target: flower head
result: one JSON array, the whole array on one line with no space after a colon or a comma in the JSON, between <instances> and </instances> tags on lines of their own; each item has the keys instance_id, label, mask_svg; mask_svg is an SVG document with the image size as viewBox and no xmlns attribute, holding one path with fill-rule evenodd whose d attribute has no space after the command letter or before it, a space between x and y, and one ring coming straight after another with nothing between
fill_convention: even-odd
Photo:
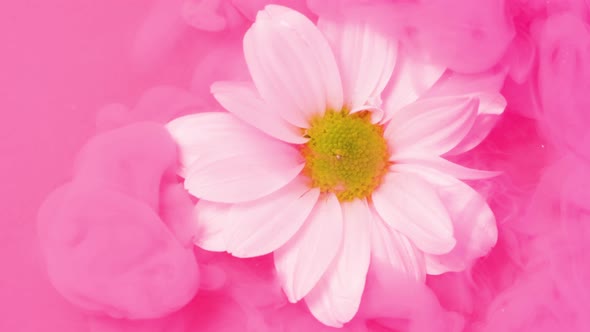
<instances>
[{"instance_id":1,"label":"flower head","mask_svg":"<svg viewBox=\"0 0 590 332\"><path fill-rule=\"evenodd\" d=\"M476 146L488 133L495 119L504 110L504 101L492 86L502 78L457 75L407 56L393 39L364 23L343 23L320 20L317 26L298 12L279 6L266 6L244 37L244 54L253 82L217 82L212 87L213 95L228 112L210 112L180 117L167 125L181 149L181 172L187 190L199 199L195 211L197 227L196 244L207 250L228 252L241 258L274 253L275 265L287 297L294 303L304 298L313 315L327 325L340 326L352 319L358 309L370 263L382 274L400 273L422 281L426 275L461 270L472 260L486 253L496 241L495 218L482 197L460 180L490 177L494 173L469 169L450 162L440 156L464 152Z\"/></svg>"},{"instance_id":2,"label":"flower head","mask_svg":"<svg viewBox=\"0 0 590 332\"><path fill-rule=\"evenodd\" d=\"M301 152L305 159L305 166L303 173L309 180L309 186L319 188L322 193L333 193L341 201L351 201L355 199L365 199L377 188L386 172L389 162L389 156L387 143L383 136L383 129L381 125L371 123L369 112L359 112L351 115L347 110L336 111L328 111L322 116L312 120L304 135L309 141L301 147Z\"/></svg>"}]
</instances>

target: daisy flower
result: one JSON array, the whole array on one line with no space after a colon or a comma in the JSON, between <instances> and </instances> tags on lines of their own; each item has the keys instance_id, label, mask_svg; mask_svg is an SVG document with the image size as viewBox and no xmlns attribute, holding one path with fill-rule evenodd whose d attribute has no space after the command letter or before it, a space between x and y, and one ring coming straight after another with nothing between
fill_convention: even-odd
<instances>
[{"instance_id":1,"label":"daisy flower","mask_svg":"<svg viewBox=\"0 0 590 332\"><path fill-rule=\"evenodd\" d=\"M259 13L243 40L244 53L252 82L216 82L211 88L213 95L228 112L206 112L177 118L167 125L179 146L181 158L180 172L186 189L199 200L195 208L196 245L209 251L225 251L237 257L251 257L273 253L276 269L285 294L292 303L304 299L313 315L326 325L340 326L352 319L358 310L370 263L379 274L400 273L423 282L426 275L463 270L476 258L485 254L496 242L495 219L484 199L460 180L490 177L493 173L463 167L440 157L470 150L483 139L504 107L503 99L480 77L444 76L444 68L420 63L401 52L396 41L363 23L332 22L320 19L317 26L302 14L285 7L270 5Z\"/></svg>"}]
</instances>

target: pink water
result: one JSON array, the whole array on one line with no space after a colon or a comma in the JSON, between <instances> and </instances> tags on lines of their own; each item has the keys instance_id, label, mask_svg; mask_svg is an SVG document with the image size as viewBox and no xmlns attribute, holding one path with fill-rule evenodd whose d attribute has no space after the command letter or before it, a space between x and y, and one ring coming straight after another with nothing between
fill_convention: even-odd
<instances>
[{"instance_id":1,"label":"pink water","mask_svg":"<svg viewBox=\"0 0 590 332\"><path fill-rule=\"evenodd\" d=\"M495 130L468 162L505 171L507 175L496 180L493 186L478 189L486 193L499 221L499 243L492 253L474 268L473 273L451 274L428 280L433 293L418 297L426 310L395 312L406 318L426 321L437 318L440 311L465 320L472 331L582 330L589 325L586 314L590 296L584 277L590 271L587 260L588 218L588 171L587 146L583 135L590 124L587 110L588 64L588 0L538 1L513 0L500 18L490 18L490 39L484 40L491 48L506 36L506 20L516 21L518 29L534 31L537 37L535 68L529 72L526 60L526 42L507 53L516 52L515 58L496 59L487 48L463 48L464 53L440 52L443 60L465 71L488 66L487 61L515 61L513 76L521 85L509 80L503 91L509 102L506 115ZM0 259L0 331L21 332L51 331L72 332L89 331L115 331L110 322L89 322L89 317L64 299L50 284L38 244L36 218L40 204L51 191L70 177L75 156L86 141L96 133L96 116L101 107L113 101L133 107L145 90L154 86L171 84L186 88L209 84L193 80L194 69L204 52L201 41L214 40L214 34L191 30L168 14L183 1L159 1L160 29L139 38L137 32L151 22L146 20L153 8L152 1L138 0L23 0L0 2ZM236 286L223 295L203 292L181 314L188 323L208 331L235 331L243 327L247 317L263 317L286 331L323 330L301 306L288 306L280 310L258 309L265 296L279 298L278 291L268 283L272 263L265 258L240 262L226 256L217 257L217 267L225 268ZM129 327L118 325L119 331L173 331L147 321ZM528 97L531 90L540 95L545 110L539 113ZM367 294L367 303L385 303L380 293ZM370 331L388 331L379 324L369 323ZM356 320L347 331L363 331ZM405 302L411 302L413 294L398 294ZM541 28L547 17L552 17L545 31ZM461 61L466 53L474 61ZM320 12L318 1L309 1ZM212 258L201 253L199 259L208 260ZM434 42L431 34L427 35L426 42ZM538 17L540 24L529 24Z\"/></svg>"},{"instance_id":2,"label":"pink water","mask_svg":"<svg viewBox=\"0 0 590 332\"><path fill-rule=\"evenodd\" d=\"M0 331L83 331L83 316L60 297L50 285L43 269L37 242L35 218L39 206L43 199L56 185L65 180L71 170L73 157L77 151L95 130L95 115L99 107L107 101L133 101L143 89L157 81L179 81L185 78L180 70L172 65L166 75L138 71L129 65L130 48L137 28L148 8L146 1L77 1L59 0L53 1L33 0L33 1L0 2L0 37L1 45L0 77L1 137L0 190L1 204L0 261L2 265L0 276Z\"/></svg>"}]
</instances>

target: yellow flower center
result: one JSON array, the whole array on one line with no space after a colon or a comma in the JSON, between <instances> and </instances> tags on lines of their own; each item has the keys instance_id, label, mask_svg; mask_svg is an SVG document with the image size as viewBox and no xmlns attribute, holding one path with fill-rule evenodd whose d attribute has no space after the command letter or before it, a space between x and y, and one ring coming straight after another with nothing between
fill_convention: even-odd
<instances>
[{"instance_id":1,"label":"yellow flower center","mask_svg":"<svg viewBox=\"0 0 590 332\"><path fill-rule=\"evenodd\" d=\"M305 135L309 140L302 148L301 152L306 162L303 173L311 180L311 186L318 188L323 192L334 193L341 202L354 200L356 198L366 198L379 186L389 166L389 153L387 143L383 136L383 126L371 123L369 112L365 111L350 114L346 109L339 112L327 111L323 116L312 119L310 128L306 130Z\"/></svg>"}]
</instances>

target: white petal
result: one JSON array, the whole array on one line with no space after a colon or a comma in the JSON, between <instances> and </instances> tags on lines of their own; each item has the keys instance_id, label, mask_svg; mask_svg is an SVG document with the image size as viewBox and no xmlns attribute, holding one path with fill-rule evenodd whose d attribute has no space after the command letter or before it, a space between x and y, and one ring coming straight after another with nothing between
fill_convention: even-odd
<instances>
[{"instance_id":1,"label":"white petal","mask_svg":"<svg viewBox=\"0 0 590 332\"><path fill-rule=\"evenodd\" d=\"M318 282L334 259L341 245L343 228L342 212L338 200L334 195L330 195L319 200L304 225L293 238L282 247L275 251L274 255L275 265L284 290L289 300L294 303L305 297Z\"/></svg>"},{"instance_id":2,"label":"white petal","mask_svg":"<svg viewBox=\"0 0 590 332\"><path fill-rule=\"evenodd\" d=\"M234 155L228 156L222 159L209 162L197 163L191 167L185 180L185 188L196 197L211 201L225 203L238 203L251 201L261 198L274 192L288 184L300 173L304 166L299 152L294 148L281 142L259 141L256 146L252 146L242 151L236 151Z\"/></svg>"},{"instance_id":3,"label":"white petal","mask_svg":"<svg viewBox=\"0 0 590 332\"><path fill-rule=\"evenodd\" d=\"M475 121L473 127L463 140L447 154L458 154L470 150L476 146L487 136L498 120L500 115L504 112L506 105L506 101L503 96L499 93L503 85L506 74L502 71L471 75L454 73L447 72L423 97L430 98L458 96L477 98L480 102L478 110L478 116Z\"/></svg>"},{"instance_id":4,"label":"white petal","mask_svg":"<svg viewBox=\"0 0 590 332\"><path fill-rule=\"evenodd\" d=\"M481 74L461 74L452 72L448 72L439 79L434 86L423 95L424 98L471 96L477 96L480 94L490 94L497 93L501 90L507 73L500 71L496 72L488 72ZM482 105L486 105L484 102Z\"/></svg>"},{"instance_id":5,"label":"white petal","mask_svg":"<svg viewBox=\"0 0 590 332\"><path fill-rule=\"evenodd\" d=\"M225 235L228 252L237 257L251 257L263 255L272 252L284 244L298 231L310 214L318 199L320 191L316 188L310 189L302 179L296 179L290 184L273 194L258 200L232 206L229 217L233 222L231 227L226 228Z\"/></svg>"},{"instance_id":6,"label":"white petal","mask_svg":"<svg viewBox=\"0 0 590 332\"><path fill-rule=\"evenodd\" d=\"M342 87L335 58L326 39L312 22L302 14L285 7L274 5L269 5L257 14L256 21L244 36L244 51L247 64L254 83L263 99L286 120L297 127L307 128L311 117L322 114L327 109L341 110L342 104Z\"/></svg>"},{"instance_id":7,"label":"white petal","mask_svg":"<svg viewBox=\"0 0 590 332\"><path fill-rule=\"evenodd\" d=\"M216 82L211 87L211 91L219 103L227 110L242 120L268 134L276 138L290 143L301 144L307 141L303 136L300 128L298 128L288 123L274 110L261 99L258 95L253 84L248 82Z\"/></svg>"},{"instance_id":8,"label":"white petal","mask_svg":"<svg viewBox=\"0 0 590 332\"><path fill-rule=\"evenodd\" d=\"M296 148L265 135L227 113L201 113L175 119L167 125L171 134L179 145L182 173L185 177L185 187L193 196L213 202L228 203L245 202L263 197L283 187L296 177L304 166L302 158Z\"/></svg>"},{"instance_id":9,"label":"white petal","mask_svg":"<svg viewBox=\"0 0 590 332\"><path fill-rule=\"evenodd\" d=\"M477 116L478 100L469 98L459 97L461 98L440 98L424 99L413 104L396 113L387 127L385 134L393 151L392 158L396 159L408 155L423 152L439 155L446 153L457 145L471 129Z\"/></svg>"},{"instance_id":10,"label":"white petal","mask_svg":"<svg viewBox=\"0 0 590 332\"><path fill-rule=\"evenodd\" d=\"M371 215L368 205L365 201L356 200L352 202L342 204L343 222L343 240L338 255L317 285L305 298L307 304L312 314L320 321L329 326L340 327L352 319L358 310L363 292L370 259L370 237Z\"/></svg>"},{"instance_id":11,"label":"white petal","mask_svg":"<svg viewBox=\"0 0 590 332\"><path fill-rule=\"evenodd\" d=\"M356 22L338 23L321 18L317 25L327 37L335 51L336 59L338 63L342 80L345 104L349 109L359 111L374 106L380 108L381 104L375 105L375 100L380 100L381 93L390 79L394 68L397 54L397 42L366 23ZM384 116L382 111L378 108L380 117Z\"/></svg>"},{"instance_id":12,"label":"white petal","mask_svg":"<svg viewBox=\"0 0 590 332\"><path fill-rule=\"evenodd\" d=\"M413 174L388 173L385 178L384 182L373 194L372 198L376 210L387 224L412 240L416 246L424 252L440 254L448 253L455 245L452 224L448 214L438 195L431 185Z\"/></svg>"},{"instance_id":13,"label":"white petal","mask_svg":"<svg viewBox=\"0 0 590 332\"><path fill-rule=\"evenodd\" d=\"M382 219L377 212L373 212L373 216L371 232L371 263L379 272L379 274L385 275L392 274L398 276L401 274L413 279L424 282L426 274L424 256L407 237L395 230L390 228Z\"/></svg>"},{"instance_id":14,"label":"white petal","mask_svg":"<svg viewBox=\"0 0 590 332\"><path fill-rule=\"evenodd\" d=\"M198 160L204 161L218 160L234 154L238 151L242 150L265 137L254 128L239 120L231 114L223 112L205 112L201 113L188 115L177 118L168 123L166 127L177 144L179 148L180 167L179 173L182 177L186 176L186 170ZM223 149L218 146L223 142Z\"/></svg>"},{"instance_id":15,"label":"white petal","mask_svg":"<svg viewBox=\"0 0 590 332\"><path fill-rule=\"evenodd\" d=\"M450 151L446 155L456 155L471 150L482 142L488 135L497 123L507 104L507 102L501 94L497 93L491 94L478 94L477 97L480 102L480 104L477 117L471 129L461 142Z\"/></svg>"},{"instance_id":16,"label":"white petal","mask_svg":"<svg viewBox=\"0 0 590 332\"><path fill-rule=\"evenodd\" d=\"M398 111L417 100L437 82L446 70L444 67L430 63L427 61L410 56L404 52L398 52L397 60L392 77L384 92L384 109L386 113L384 121L391 119L394 115Z\"/></svg>"},{"instance_id":17,"label":"white petal","mask_svg":"<svg viewBox=\"0 0 590 332\"><path fill-rule=\"evenodd\" d=\"M441 157L424 156L404 159L396 159L390 170L400 173L409 172L419 175L434 184L441 185L447 185L453 183L455 179L470 180L475 180L491 178L502 174L496 171L489 171L469 168L449 161Z\"/></svg>"},{"instance_id":18,"label":"white petal","mask_svg":"<svg viewBox=\"0 0 590 332\"><path fill-rule=\"evenodd\" d=\"M454 233L457 243L451 252L443 255L426 255L426 266L428 274L439 274L451 271L462 271L468 268L478 258L486 255L497 242L497 230L495 216L483 197L468 185L456 179L453 185L443 187L441 191L442 200L450 214L453 223Z\"/></svg>"}]
</instances>

